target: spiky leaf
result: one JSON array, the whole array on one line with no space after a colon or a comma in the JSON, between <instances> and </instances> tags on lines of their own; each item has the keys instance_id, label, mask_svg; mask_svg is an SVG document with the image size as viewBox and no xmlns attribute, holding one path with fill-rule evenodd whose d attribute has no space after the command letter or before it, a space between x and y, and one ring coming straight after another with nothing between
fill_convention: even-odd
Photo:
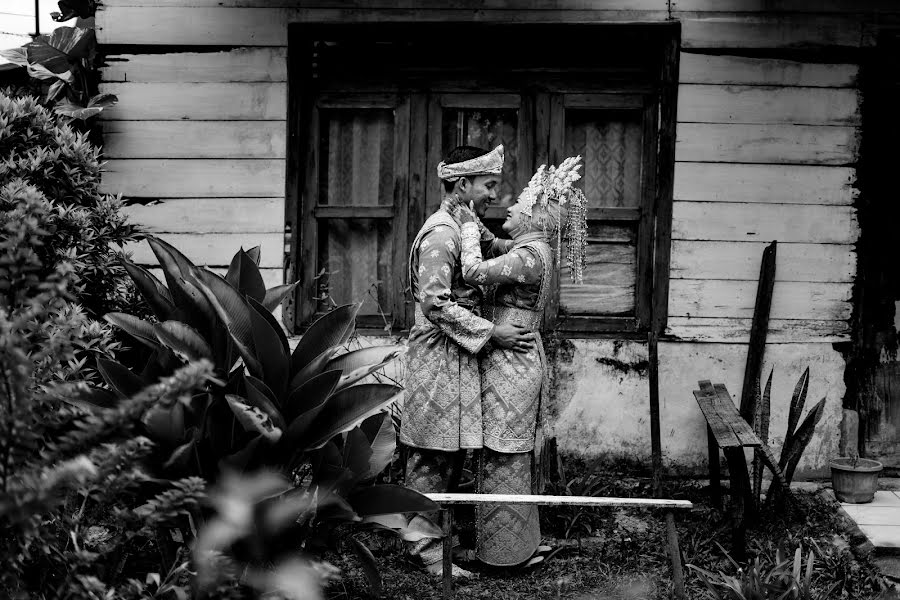
<instances>
[{"instance_id":1,"label":"spiky leaf","mask_svg":"<svg viewBox=\"0 0 900 600\"><path fill-rule=\"evenodd\" d=\"M825 398L822 398L809 412L797 430L789 446L786 441L782 451L780 464L783 463L782 467L786 481L790 483L797 465L813 435L815 427L821 418L824 412Z\"/></svg>"},{"instance_id":2,"label":"spiky leaf","mask_svg":"<svg viewBox=\"0 0 900 600\"><path fill-rule=\"evenodd\" d=\"M795 386L790 404L788 418L787 433L785 439L785 446L790 445L791 440L796 434L796 428L802 414L804 407L808 389L809 375L809 367L807 367Z\"/></svg>"},{"instance_id":3,"label":"spiky leaf","mask_svg":"<svg viewBox=\"0 0 900 600\"><path fill-rule=\"evenodd\" d=\"M369 466L364 478L367 479L375 478L388 467L393 459L396 448L396 433L392 421L386 413L382 412L366 420L366 423L377 423L378 427L377 431L371 441L371 456L369 460Z\"/></svg>"}]
</instances>

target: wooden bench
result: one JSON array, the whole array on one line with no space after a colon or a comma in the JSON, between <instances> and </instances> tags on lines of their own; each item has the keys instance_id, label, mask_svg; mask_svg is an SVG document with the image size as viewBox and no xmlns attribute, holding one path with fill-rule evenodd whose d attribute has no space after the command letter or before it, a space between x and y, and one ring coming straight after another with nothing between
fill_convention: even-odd
<instances>
[{"instance_id":1,"label":"wooden bench","mask_svg":"<svg viewBox=\"0 0 900 600\"><path fill-rule=\"evenodd\" d=\"M693 506L691 502L684 500L574 496L488 494L452 493L429 493L424 495L443 507L443 599L448 600L453 599L452 582L452 541L451 537L452 513L448 506L457 505L500 504L525 504L545 506L563 506L568 505L602 507L617 507L659 509L666 510L667 548L672 566L675 599L684 599L684 582L677 531L676 532L673 510L690 510Z\"/></svg>"},{"instance_id":2,"label":"wooden bench","mask_svg":"<svg viewBox=\"0 0 900 600\"><path fill-rule=\"evenodd\" d=\"M748 472L743 448L753 448L785 490L789 490L782 472L768 447L761 441L738 411L725 385L704 380L698 382L700 389L692 392L707 422L707 430L711 499L713 505L718 508L722 507L718 448L723 450L729 468L731 504L730 508L733 530L733 550L738 557L743 558L748 514L754 514L755 502L750 493Z\"/></svg>"}]
</instances>

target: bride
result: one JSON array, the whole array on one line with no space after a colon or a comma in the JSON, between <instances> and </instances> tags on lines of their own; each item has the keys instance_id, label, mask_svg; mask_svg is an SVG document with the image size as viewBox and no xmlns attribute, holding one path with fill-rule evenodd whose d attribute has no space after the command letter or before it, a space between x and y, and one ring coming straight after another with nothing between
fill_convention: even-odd
<instances>
[{"instance_id":1,"label":"bride","mask_svg":"<svg viewBox=\"0 0 900 600\"><path fill-rule=\"evenodd\" d=\"M559 245L554 253L550 240L561 242L565 230L569 266L574 281L581 283L584 263L586 201L582 191L574 187L580 165L581 156L566 159L559 167L540 168L514 205L509 208L502 228L513 239L513 246L507 254L484 261L481 254L479 221L470 207L460 207L462 275L467 283L480 285L486 289L485 316L496 323L520 324L534 333L535 343L526 348L508 349L489 346L479 361L481 378L484 448L480 454L477 483L479 494L533 494L532 477L537 436L542 408L546 408L547 366L540 337L543 312L550 298L553 270L559 268ZM478 506L476 556L484 563L499 566L519 565L531 560L539 546L540 536L537 507L533 505L486 504Z\"/></svg>"}]
</instances>

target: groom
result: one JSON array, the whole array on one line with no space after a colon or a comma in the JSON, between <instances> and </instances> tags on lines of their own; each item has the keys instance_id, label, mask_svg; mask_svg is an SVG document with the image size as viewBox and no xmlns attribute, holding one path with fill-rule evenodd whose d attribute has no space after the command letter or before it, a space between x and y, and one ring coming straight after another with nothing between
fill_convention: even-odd
<instances>
[{"instance_id":1,"label":"groom","mask_svg":"<svg viewBox=\"0 0 900 600\"><path fill-rule=\"evenodd\" d=\"M472 207L480 218L484 215L488 206L497 200L504 157L502 145L491 151L469 146L456 147L438 166L438 174L443 183L445 196L440 208L426 220L411 247L409 270L410 287L415 299L415 326L411 329L408 343L406 393L401 420L400 441L409 447L406 475L406 486L421 493L452 492L460 477L466 450L483 448L480 377L476 355L489 341L499 347L521 350L531 347L531 335L525 328L509 323L496 325L480 316L481 290L464 282L461 275L459 207ZM416 548L428 571L441 573L441 545L433 540L426 540ZM487 257L509 251L510 241L497 239L482 227L482 252Z\"/></svg>"}]
</instances>

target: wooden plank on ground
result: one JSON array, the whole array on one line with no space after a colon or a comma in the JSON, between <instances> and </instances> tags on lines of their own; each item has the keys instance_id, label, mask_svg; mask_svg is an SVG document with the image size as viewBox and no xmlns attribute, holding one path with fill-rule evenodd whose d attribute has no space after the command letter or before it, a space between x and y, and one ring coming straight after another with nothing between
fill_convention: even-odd
<instances>
[{"instance_id":1,"label":"wooden plank on ground","mask_svg":"<svg viewBox=\"0 0 900 600\"><path fill-rule=\"evenodd\" d=\"M671 280L670 285L669 316L751 318L755 301L756 282L749 281L701 280ZM832 321L849 319L852 308L850 301L852 293L852 283L832 283L781 282L775 285L771 314L773 319L800 319Z\"/></svg>"},{"instance_id":2,"label":"wooden plank on ground","mask_svg":"<svg viewBox=\"0 0 900 600\"><path fill-rule=\"evenodd\" d=\"M210 120L215 121L238 120L286 120L287 85L280 82L267 82L249 83L235 82L230 83L104 83L100 85L101 91L117 95L119 103L103 113L104 120Z\"/></svg>"},{"instance_id":3,"label":"wooden plank on ground","mask_svg":"<svg viewBox=\"0 0 900 600\"><path fill-rule=\"evenodd\" d=\"M856 180L856 169L845 167L710 163L677 162L675 166L674 196L676 200L721 201L760 203L852 205L858 193L853 186Z\"/></svg>"},{"instance_id":4,"label":"wooden plank on ground","mask_svg":"<svg viewBox=\"0 0 900 600\"><path fill-rule=\"evenodd\" d=\"M749 334L751 326L751 318L706 318L669 316L666 336L683 342L748 344ZM850 329L848 321L800 320L770 319L767 344L834 343L848 341L850 337Z\"/></svg>"},{"instance_id":5,"label":"wooden plank on ground","mask_svg":"<svg viewBox=\"0 0 900 600\"><path fill-rule=\"evenodd\" d=\"M714 406L715 393L710 390L701 389L692 391L696 400L710 428L719 447L723 448L740 446L740 442L733 431L721 417Z\"/></svg>"},{"instance_id":6,"label":"wooden plank on ground","mask_svg":"<svg viewBox=\"0 0 900 600\"><path fill-rule=\"evenodd\" d=\"M744 418L739 413L731 397L724 384L713 384L716 398L714 404L716 411L734 433L742 446L753 447L761 446L761 442L752 430Z\"/></svg>"},{"instance_id":7,"label":"wooden plank on ground","mask_svg":"<svg viewBox=\"0 0 900 600\"><path fill-rule=\"evenodd\" d=\"M676 240L672 242L670 277L676 279L716 279L753 280L758 274L761 253L765 246L765 242L732 242L689 240ZM845 283L854 281L856 274L856 245L847 244L780 243L777 261L776 281L797 281Z\"/></svg>"},{"instance_id":8,"label":"wooden plank on ground","mask_svg":"<svg viewBox=\"0 0 900 600\"><path fill-rule=\"evenodd\" d=\"M808 48L839 47L859 47L861 42L862 24L861 19L855 15L754 15L725 13L713 14L693 12L676 12L672 16L682 23L682 44L684 48Z\"/></svg>"},{"instance_id":9,"label":"wooden plank on ground","mask_svg":"<svg viewBox=\"0 0 900 600\"><path fill-rule=\"evenodd\" d=\"M228 266L233 256L240 248L248 249L260 245L260 269L281 269L283 257L282 234L273 234L249 233L247 234L162 234L158 236L173 245L198 265ZM126 251L132 253L132 261L138 264L147 265L158 264L146 240L126 246Z\"/></svg>"},{"instance_id":10,"label":"wooden plank on ground","mask_svg":"<svg viewBox=\"0 0 900 600\"><path fill-rule=\"evenodd\" d=\"M287 48L283 47L267 48L239 48L221 52L176 52L160 54L123 54L106 56L101 71L102 82L119 82L142 83L158 82L189 83L266 82L287 82L286 58Z\"/></svg>"},{"instance_id":11,"label":"wooden plank on ground","mask_svg":"<svg viewBox=\"0 0 900 600\"><path fill-rule=\"evenodd\" d=\"M509 504L525 504L549 506L577 506L655 508L670 510L675 509L687 510L693 507L691 502L684 500L645 498L627 498L584 496L563 496L504 494L434 493L426 493L426 497L441 505L472 504L490 504L494 503Z\"/></svg>"},{"instance_id":12,"label":"wooden plank on ground","mask_svg":"<svg viewBox=\"0 0 900 600\"><path fill-rule=\"evenodd\" d=\"M262 159L117 159L106 162L101 181L101 190L105 193L120 193L128 197L154 198L215 197L227 198L240 197L277 197L284 194L285 161Z\"/></svg>"},{"instance_id":13,"label":"wooden plank on ground","mask_svg":"<svg viewBox=\"0 0 900 600\"><path fill-rule=\"evenodd\" d=\"M860 125L860 94L856 89L844 88L749 86L708 85L703 84L679 84L678 122L782 124L799 125Z\"/></svg>"},{"instance_id":14,"label":"wooden plank on ground","mask_svg":"<svg viewBox=\"0 0 900 600\"><path fill-rule=\"evenodd\" d=\"M856 87L859 70L858 64L840 63L816 63L768 58L706 54L682 52L680 58L680 82L698 84L757 85L816 87Z\"/></svg>"},{"instance_id":15,"label":"wooden plank on ground","mask_svg":"<svg viewBox=\"0 0 900 600\"><path fill-rule=\"evenodd\" d=\"M776 241L783 242L849 244L855 243L860 235L854 207L848 206L799 205L795 204L750 204L735 202L697 202L675 201L673 209L673 239L687 240L734 241Z\"/></svg>"},{"instance_id":16,"label":"wooden plank on ground","mask_svg":"<svg viewBox=\"0 0 900 600\"><path fill-rule=\"evenodd\" d=\"M124 212L132 221L141 225L152 233L280 233L284 231L284 198L172 198L146 205L135 204L124 207Z\"/></svg>"},{"instance_id":17,"label":"wooden plank on ground","mask_svg":"<svg viewBox=\"0 0 900 600\"><path fill-rule=\"evenodd\" d=\"M104 157L112 158L285 158L285 122L280 121L102 121Z\"/></svg>"},{"instance_id":18,"label":"wooden plank on ground","mask_svg":"<svg viewBox=\"0 0 900 600\"><path fill-rule=\"evenodd\" d=\"M858 157L860 130L855 127L810 125L711 123L680 123L677 128L677 140L676 155L681 161L704 162L826 165L848 165L856 162Z\"/></svg>"}]
</instances>

